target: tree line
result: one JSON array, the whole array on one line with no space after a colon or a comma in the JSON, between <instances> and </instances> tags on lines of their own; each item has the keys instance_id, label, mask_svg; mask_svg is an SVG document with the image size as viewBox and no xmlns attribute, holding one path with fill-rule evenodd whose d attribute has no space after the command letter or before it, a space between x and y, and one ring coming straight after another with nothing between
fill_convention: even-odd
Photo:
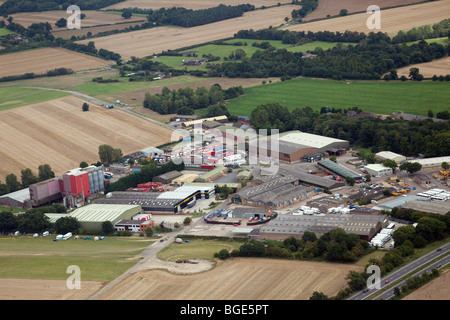
<instances>
[{"instance_id":1,"label":"tree line","mask_svg":"<svg viewBox=\"0 0 450 320\"><path fill-rule=\"evenodd\" d=\"M437 43L428 44L425 40L411 45L401 44L392 44L387 34L380 33L371 33L365 38L354 45L338 45L329 49L317 48L312 52L316 55L316 59L303 58L303 52L291 52L285 49L277 49L273 47L257 51L249 58L245 58L241 61L230 61L219 64L207 64L209 77L226 76L231 78L276 77L294 77L299 76L338 79L380 80L384 74L396 69L413 64L427 62L444 57L450 52L450 45L443 46ZM295 36L292 41L288 39L292 33L282 35L283 42L291 43L295 41Z\"/></svg>"},{"instance_id":2,"label":"tree line","mask_svg":"<svg viewBox=\"0 0 450 320\"><path fill-rule=\"evenodd\" d=\"M75 5L79 6L81 10L95 10L99 9L121 2L126 0L77 0L73 1L61 0L42 0L38 1L22 0L6 0L0 7L0 15L3 16L15 13L24 12L38 12L56 10L64 10L71 5Z\"/></svg>"},{"instance_id":3,"label":"tree line","mask_svg":"<svg viewBox=\"0 0 450 320\"><path fill-rule=\"evenodd\" d=\"M188 115L193 114L195 109L202 109L222 102L225 100L233 98L243 94L243 86L233 87L223 90L219 84L215 84L208 89L204 87L199 87L195 90L189 87L171 90L166 87L162 88L162 93L152 95L147 92L143 103L144 107L148 108L161 114L175 114L173 113Z\"/></svg>"},{"instance_id":4,"label":"tree line","mask_svg":"<svg viewBox=\"0 0 450 320\"><path fill-rule=\"evenodd\" d=\"M373 152L388 150L408 156L414 156L421 153L428 157L446 156L450 147L450 125L449 121L435 122L429 119L421 120L405 121L397 119L371 117L351 118L347 116L347 109L339 110L335 113L321 113L309 107L297 108L291 111L287 108L276 103L257 106L251 113L251 124L257 129L277 129L281 132L295 130L346 140L352 145L369 149Z\"/></svg>"},{"instance_id":5,"label":"tree line","mask_svg":"<svg viewBox=\"0 0 450 320\"><path fill-rule=\"evenodd\" d=\"M55 173L51 169L50 165L46 164L38 166L38 172L37 176L30 168L28 168L21 170L21 181L19 182L18 178L15 174L11 173L5 177L5 183L0 183L0 195L1 195L13 192L29 187L29 186L38 182L47 180L55 177Z\"/></svg>"}]
</instances>

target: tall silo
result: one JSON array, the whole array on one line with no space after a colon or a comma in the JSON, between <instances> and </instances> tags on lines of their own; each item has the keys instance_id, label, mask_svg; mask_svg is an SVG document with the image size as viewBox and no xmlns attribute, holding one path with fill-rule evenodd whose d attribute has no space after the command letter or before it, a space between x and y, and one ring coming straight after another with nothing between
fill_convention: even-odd
<instances>
[{"instance_id":1,"label":"tall silo","mask_svg":"<svg viewBox=\"0 0 450 320\"><path fill-rule=\"evenodd\" d=\"M99 183L98 172L93 172L93 176L94 188L95 192L98 192L99 188Z\"/></svg>"},{"instance_id":2,"label":"tall silo","mask_svg":"<svg viewBox=\"0 0 450 320\"><path fill-rule=\"evenodd\" d=\"M96 192L95 189L93 179L93 173L91 172L89 172L89 183L91 191Z\"/></svg>"},{"instance_id":3,"label":"tall silo","mask_svg":"<svg viewBox=\"0 0 450 320\"><path fill-rule=\"evenodd\" d=\"M98 172L99 180L99 191L103 191L104 189L104 174L103 170L99 170Z\"/></svg>"}]
</instances>

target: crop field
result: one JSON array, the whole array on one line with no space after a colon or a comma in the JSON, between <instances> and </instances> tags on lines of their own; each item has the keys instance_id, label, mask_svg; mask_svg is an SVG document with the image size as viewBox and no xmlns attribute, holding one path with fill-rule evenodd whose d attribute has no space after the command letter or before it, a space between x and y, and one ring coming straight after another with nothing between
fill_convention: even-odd
<instances>
[{"instance_id":1,"label":"crop field","mask_svg":"<svg viewBox=\"0 0 450 320\"><path fill-rule=\"evenodd\" d=\"M328 15L333 16L339 15L340 9L347 9L348 13L365 12L370 5L375 4L382 9L396 6L400 6L424 2L424 0L379 0L375 3L370 0L320 0L317 8L310 14L305 17L302 21L310 21L310 20L326 18Z\"/></svg>"},{"instance_id":2,"label":"crop field","mask_svg":"<svg viewBox=\"0 0 450 320\"><path fill-rule=\"evenodd\" d=\"M443 75L444 76L450 74L450 57L446 57L441 59L435 60L429 62L412 65L398 69L397 68L397 73L400 78L403 74L407 77L409 76L409 72L410 68L419 68L419 73L426 77L431 77L434 75L438 76Z\"/></svg>"},{"instance_id":3,"label":"crop field","mask_svg":"<svg viewBox=\"0 0 450 320\"><path fill-rule=\"evenodd\" d=\"M37 167L42 164L49 164L57 176L72 168L77 167L82 160L91 163L98 161L98 145L106 144L122 149L123 154L134 152L150 146L157 146L169 142L171 138L171 131L146 120L117 109L108 109L88 103L90 107L88 112L83 112L81 106L86 101L70 96L44 102L7 110L0 111L0 135L2 139L2 147L0 151L0 160L2 164L0 168L0 180L4 181L6 175L12 173L20 177L20 170L27 168L37 171Z\"/></svg>"},{"instance_id":4,"label":"crop field","mask_svg":"<svg viewBox=\"0 0 450 320\"><path fill-rule=\"evenodd\" d=\"M0 28L0 36L4 36L6 35L13 34L16 33L5 28Z\"/></svg>"},{"instance_id":5,"label":"crop field","mask_svg":"<svg viewBox=\"0 0 450 320\"><path fill-rule=\"evenodd\" d=\"M436 279L435 279L416 290L402 299L403 300L448 300L450 296L450 273L448 269L440 272L444 273Z\"/></svg>"},{"instance_id":6,"label":"crop field","mask_svg":"<svg viewBox=\"0 0 450 320\"><path fill-rule=\"evenodd\" d=\"M61 18L67 19L73 14L69 14L64 10L53 10L55 11L33 12L23 12L10 15L13 17L15 23L21 24L22 26L27 27L34 23L49 22L52 26L53 30L62 30L68 28L59 28L54 25ZM94 10L84 10L81 12L87 16L81 20L81 27L88 27L113 24L125 22L141 21L146 20L141 17L132 17L129 19L125 19L119 15L105 13L105 12Z\"/></svg>"},{"instance_id":7,"label":"crop field","mask_svg":"<svg viewBox=\"0 0 450 320\"><path fill-rule=\"evenodd\" d=\"M138 299L149 300L225 300L308 300L314 291L321 291L330 296L334 295L346 285L345 277L350 270L362 270L362 267L342 264L255 258L232 258L211 270L200 274L178 275L159 270L144 271L131 275L100 295L97 299L108 300L134 300Z\"/></svg>"},{"instance_id":8,"label":"crop field","mask_svg":"<svg viewBox=\"0 0 450 320\"><path fill-rule=\"evenodd\" d=\"M63 97L69 95L63 92L53 91L47 91L35 89L27 88L0 87L0 111L18 107L28 105L34 103L42 102Z\"/></svg>"},{"instance_id":9,"label":"crop field","mask_svg":"<svg viewBox=\"0 0 450 320\"><path fill-rule=\"evenodd\" d=\"M221 21L191 28L179 28L165 26L102 37L98 38L79 41L79 43L87 44L90 41L94 41L96 48L104 48L119 53L126 62L131 56L142 57L150 56L165 51L178 49L229 37L233 37L236 32L243 29L262 29L271 26L278 26L284 23L284 18L290 15L293 9L297 9L299 6L289 5L260 10L257 10L245 13L240 17Z\"/></svg>"},{"instance_id":10,"label":"crop field","mask_svg":"<svg viewBox=\"0 0 450 320\"><path fill-rule=\"evenodd\" d=\"M102 26L85 27L85 28L69 30L70 29L56 30L52 31L53 36L58 37L65 39L69 39L73 36L86 36L90 31L93 35L97 35L98 33L110 31L115 30L122 30L129 27L133 27L142 23L137 21L136 22L126 23L120 23Z\"/></svg>"},{"instance_id":11,"label":"crop field","mask_svg":"<svg viewBox=\"0 0 450 320\"><path fill-rule=\"evenodd\" d=\"M381 10L381 30L376 30L368 29L366 22L370 15L366 13L362 13L318 21L308 22L286 27L290 31L310 31L314 32L323 31L335 31L344 32L347 30L368 33L373 31L387 33L391 35L396 33L401 30L407 30L421 26L434 24L448 18L448 8L450 5L450 0L441 0L403 7Z\"/></svg>"},{"instance_id":12,"label":"crop field","mask_svg":"<svg viewBox=\"0 0 450 320\"><path fill-rule=\"evenodd\" d=\"M291 110L297 107L309 106L317 111L324 106L332 108L349 108L356 106L367 112L371 112L379 114L390 114L395 111L402 110L407 113L426 115L427 110L424 106L432 106L433 111L436 112L448 110L448 102L450 98L449 84L445 82L433 82L429 81L417 82L408 81L404 82L397 81L393 82L371 81L337 81L301 78L284 82L280 82L247 88L244 95L229 101L227 107L231 114L250 116L252 110L258 105L275 102L287 107Z\"/></svg>"},{"instance_id":13,"label":"crop field","mask_svg":"<svg viewBox=\"0 0 450 320\"><path fill-rule=\"evenodd\" d=\"M104 9L120 9L134 7L145 9L156 9L163 8L182 7L195 10L209 8L217 6L221 4L232 6L249 3L253 5L257 8L264 6L273 6L279 3L283 4L290 3L292 0L223 0L217 1L195 0L130 0L118 3L114 5L110 6Z\"/></svg>"},{"instance_id":14,"label":"crop field","mask_svg":"<svg viewBox=\"0 0 450 320\"><path fill-rule=\"evenodd\" d=\"M111 281L136 263L135 255L139 253L153 241L149 240L137 240L113 237L106 237L104 241L82 240L72 240L53 242L54 236L33 239L29 236L22 236L16 237L0 236L0 262L2 266L0 273L0 284L1 288L0 299L25 299L38 300L42 299L59 300L74 300L87 299L102 287L105 281ZM69 265L76 265L80 267L81 277L81 290L69 290L66 285L66 279L71 275L66 272Z\"/></svg>"},{"instance_id":15,"label":"crop field","mask_svg":"<svg viewBox=\"0 0 450 320\"><path fill-rule=\"evenodd\" d=\"M109 66L113 64L113 62L61 48L43 48L41 49L37 49L5 54L0 56L0 77L15 75L21 75L27 73L41 74L56 68L69 68L75 71L93 69Z\"/></svg>"}]
</instances>

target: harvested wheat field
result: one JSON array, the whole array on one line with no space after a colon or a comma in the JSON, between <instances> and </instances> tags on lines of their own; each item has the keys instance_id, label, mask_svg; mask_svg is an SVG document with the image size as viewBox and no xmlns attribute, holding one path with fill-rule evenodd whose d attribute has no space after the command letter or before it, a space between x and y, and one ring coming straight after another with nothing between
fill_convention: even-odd
<instances>
[{"instance_id":1,"label":"harvested wheat field","mask_svg":"<svg viewBox=\"0 0 450 320\"><path fill-rule=\"evenodd\" d=\"M54 31L68 29L66 28L59 28L54 25L61 18L69 19L72 14L68 13L64 10L53 10L55 11L33 12L23 12L10 15L13 17L15 23L21 24L22 26L27 27L34 23L46 22L50 23ZM127 22L140 21L145 20L145 17L138 17L134 16L129 19L125 19L117 14L112 14L94 10L82 10L81 13L86 14L85 18L81 20L81 27L88 27L113 24Z\"/></svg>"},{"instance_id":2,"label":"harvested wheat field","mask_svg":"<svg viewBox=\"0 0 450 320\"><path fill-rule=\"evenodd\" d=\"M3 290L0 290L0 300L86 300L96 292L103 286L103 282L91 281L82 281L80 289L69 290L67 287L66 280L46 280L24 279L0 279L0 286Z\"/></svg>"},{"instance_id":3,"label":"harvested wheat field","mask_svg":"<svg viewBox=\"0 0 450 320\"><path fill-rule=\"evenodd\" d=\"M317 8L310 14L303 18L303 21L310 21L310 20L326 18L328 15L332 16L339 15L340 9L347 9L349 14L357 12L366 12L367 8L371 5L375 4L382 9L391 7L409 5L411 4L424 2L424 0L379 0L375 3L371 0L320 0Z\"/></svg>"},{"instance_id":4,"label":"harvested wheat field","mask_svg":"<svg viewBox=\"0 0 450 320\"><path fill-rule=\"evenodd\" d=\"M44 102L7 110L0 112L0 139L2 148L0 150L0 180L4 181L6 175L12 173L20 177L20 170L27 168L37 171L38 166L42 164L49 164L57 176L72 168L77 167L82 160L91 163L98 161L98 145L106 144L122 149L123 154L134 152L149 146L156 146L170 142L172 131L141 118L117 109L106 109L88 102L90 107L88 112L82 112L82 104L86 101L70 96Z\"/></svg>"},{"instance_id":5,"label":"harvested wheat field","mask_svg":"<svg viewBox=\"0 0 450 320\"><path fill-rule=\"evenodd\" d=\"M401 300L450 300L450 273L447 269L442 275L416 290Z\"/></svg>"},{"instance_id":6,"label":"harvested wheat field","mask_svg":"<svg viewBox=\"0 0 450 320\"><path fill-rule=\"evenodd\" d=\"M449 14L450 0L441 0L396 8L381 10L381 29L377 30L368 29L366 22L371 14L365 13L357 14L300 24L287 27L285 28L292 31L310 31L314 32L323 31L335 31L344 32L347 30L368 33L373 31L387 33L391 35L395 34L401 30L407 30L421 26L434 24L448 18Z\"/></svg>"},{"instance_id":7,"label":"harvested wheat field","mask_svg":"<svg viewBox=\"0 0 450 320\"><path fill-rule=\"evenodd\" d=\"M69 68L75 71L95 69L112 65L113 63L109 61L84 54L61 48L42 48L1 55L0 62L0 77L15 75L21 75L27 73L41 74L56 68Z\"/></svg>"},{"instance_id":8,"label":"harvested wheat field","mask_svg":"<svg viewBox=\"0 0 450 320\"><path fill-rule=\"evenodd\" d=\"M258 8L264 6L273 6L279 3L283 4L292 2L289 0L222 0L218 1L198 0L130 0L118 3L104 9L120 9L134 7L145 9L153 9L179 7L183 7L187 9L193 9L195 10L209 8L218 6L219 4L223 4L229 6L234 6L242 4L251 4Z\"/></svg>"},{"instance_id":9,"label":"harvested wheat field","mask_svg":"<svg viewBox=\"0 0 450 320\"><path fill-rule=\"evenodd\" d=\"M73 36L84 36L91 32L93 36L98 34L98 33L110 31L115 30L122 30L130 27L134 27L141 24L146 21L142 20L144 21L139 22L137 21L129 23L124 23L101 26L85 27L85 28L69 30L64 28L61 31L60 29L52 31L53 36L57 38L58 37L65 39L69 39Z\"/></svg>"},{"instance_id":10,"label":"harvested wheat field","mask_svg":"<svg viewBox=\"0 0 450 320\"><path fill-rule=\"evenodd\" d=\"M397 73L400 78L404 74L407 78L409 75L409 70L412 68L419 68L419 73L423 75L426 78L430 78L435 75L439 76L441 75L445 76L450 74L450 57L446 57L441 59L435 60L429 62L411 65L401 68L397 69Z\"/></svg>"},{"instance_id":11,"label":"harvested wheat field","mask_svg":"<svg viewBox=\"0 0 450 320\"><path fill-rule=\"evenodd\" d=\"M247 12L241 17L225 20L205 25L189 28L159 27L108 36L80 41L78 43L86 44L90 41L94 41L96 48L104 48L119 53L125 61L131 58L131 56L142 57L148 56L159 53L163 51L172 50L234 36L237 31L244 29L262 29L271 26L278 26L285 23L284 18L291 15L292 9L298 9L298 6L290 5Z\"/></svg>"},{"instance_id":12,"label":"harvested wheat field","mask_svg":"<svg viewBox=\"0 0 450 320\"><path fill-rule=\"evenodd\" d=\"M346 285L345 278L350 270L362 270L362 267L330 263L251 258L231 258L210 271L197 274L185 275L178 275L159 270L146 271L135 273L101 294L97 299L104 300L135 300L139 299L150 300L224 300L308 300L314 291L321 291L330 296L334 295Z\"/></svg>"}]
</instances>

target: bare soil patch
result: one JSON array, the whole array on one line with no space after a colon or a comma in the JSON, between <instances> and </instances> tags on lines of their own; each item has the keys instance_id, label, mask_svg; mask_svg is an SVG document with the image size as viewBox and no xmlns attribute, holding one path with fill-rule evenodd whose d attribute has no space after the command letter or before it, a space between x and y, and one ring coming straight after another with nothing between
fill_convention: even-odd
<instances>
[{"instance_id":1,"label":"bare soil patch","mask_svg":"<svg viewBox=\"0 0 450 320\"><path fill-rule=\"evenodd\" d=\"M357 14L300 24L291 26L285 28L292 31L310 31L314 32L323 31L334 31L344 32L347 30L367 33L380 31L391 35L396 33L401 30L407 30L421 26L434 24L448 18L448 9L450 5L450 0L440 0L403 7L381 10L381 30L376 30L368 29L366 22L370 15L366 13Z\"/></svg>"},{"instance_id":2,"label":"bare soil patch","mask_svg":"<svg viewBox=\"0 0 450 320\"><path fill-rule=\"evenodd\" d=\"M278 26L285 23L284 18L290 17L293 9L298 9L300 6L289 5L247 12L241 17L225 20L205 25L189 28L176 28L167 26L118 34L99 38L83 40L78 43L86 44L90 41L94 41L96 48L103 48L120 54L125 62L132 57L130 56L143 57L159 53L163 51L172 50L204 43L224 38L233 37L236 32L243 29L262 29L271 26Z\"/></svg>"},{"instance_id":3,"label":"bare soil patch","mask_svg":"<svg viewBox=\"0 0 450 320\"><path fill-rule=\"evenodd\" d=\"M61 48L43 48L41 49L30 50L2 55L0 61L0 77L15 75L20 75L32 72L36 74L41 74L53 69L62 67L69 68L75 71L94 69L109 66L113 64L111 61L109 61L84 54Z\"/></svg>"},{"instance_id":4,"label":"bare soil patch","mask_svg":"<svg viewBox=\"0 0 450 320\"><path fill-rule=\"evenodd\" d=\"M12 173L20 177L20 170L30 168L36 172L39 165L44 164L49 164L57 176L78 165L82 160L91 163L98 161L98 146L106 143L116 148L121 148L124 154L134 152L150 146L157 146L170 141L172 131L141 118L117 109L106 109L88 102L90 107L88 112L83 112L81 107L84 101L74 96L67 97L7 110L0 112L0 133L2 149L0 147L0 180L4 181L6 175Z\"/></svg>"},{"instance_id":5,"label":"bare soil patch","mask_svg":"<svg viewBox=\"0 0 450 320\"><path fill-rule=\"evenodd\" d=\"M317 262L291 261L271 259L233 258L209 271L196 274L180 275L174 274L161 270L142 271L131 275L98 296L99 300L112 300L116 299L123 300L137 299L152 300L181 300L185 299L194 300L256 300L260 299L275 300L308 300L314 291L321 291L330 296L334 295L346 285L345 277L350 270L362 270L362 267L340 264L334 264Z\"/></svg>"}]
</instances>

